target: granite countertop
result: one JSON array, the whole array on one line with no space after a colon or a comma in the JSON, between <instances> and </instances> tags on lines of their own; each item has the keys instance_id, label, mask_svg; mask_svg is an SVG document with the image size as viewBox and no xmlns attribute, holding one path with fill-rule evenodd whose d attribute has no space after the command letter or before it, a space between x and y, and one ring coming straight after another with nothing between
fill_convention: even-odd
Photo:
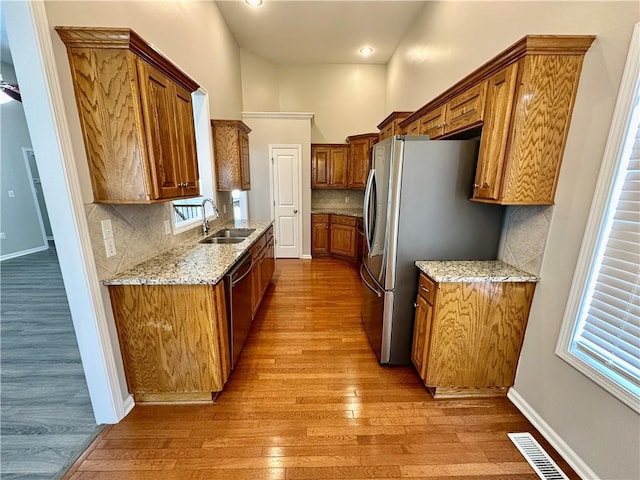
<instances>
[{"instance_id":1,"label":"granite countertop","mask_svg":"<svg viewBox=\"0 0 640 480\"><path fill-rule=\"evenodd\" d=\"M329 207L322 207L320 208L312 208L311 211L312 214L332 214L348 216L359 217L363 216L363 208L351 208Z\"/></svg>"},{"instance_id":2,"label":"granite countertop","mask_svg":"<svg viewBox=\"0 0 640 480\"><path fill-rule=\"evenodd\" d=\"M130 269L103 281L104 285L158 285L217 284L231 268L238 259L242 257L262 234L272 225L273 221L241 221L227 223L215 229L211 234L225 228L256 228L254 232L241 243L233 244L202 244L198 242L203 238L199 236L135 266Z\"/></svg>"},{"instance_id":3,"label":"granite countertop","mask_svg":"<svg viewBox=\"0 0 640 480\"><path fill-rule=\"evenodd\" d=\"M421 271L437 282L478 282L482 281L501 282L538 282L540 278L501 261L495 261L416 261L415 264Z\"/></svg>"}]
</instances>

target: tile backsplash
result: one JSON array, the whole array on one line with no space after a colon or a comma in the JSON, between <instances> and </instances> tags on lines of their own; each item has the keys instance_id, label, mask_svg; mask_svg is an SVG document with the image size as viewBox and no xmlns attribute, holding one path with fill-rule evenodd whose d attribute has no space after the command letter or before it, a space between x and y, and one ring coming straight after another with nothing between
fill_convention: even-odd
<instances>
[{"instance_id":1,"label":"tile backsplash","mask_svg":"<svg viewBox=\"0 0 640 480\"><path fill-rule=\"evenodd\" d=\"M173 211L171 201L150 205L88 204L85 207L94 256L100 280L108 278L171 248L189 239L203 234L200 227L194 228L176 235L172 233L165 234L164 220L173 221ZM231 206L231 199L229 193L218 193L216 203L220 209L221 217L217 220L210 220L209 224L213 227L233 219L233 210ZM106 255L101 222L107 219L111 220L116 248L116 255L107 259ZM227 204L227 214L223 214L223 204Z\"/></svg>"},{"instance_id":2,"label":"tile backsplash","mask_svg":"<svg viewBox=\"0 0 640 480\"><path fill-rule=\"evenodd\" d=\"M314 189L312 190L311 203L311 208L362 208L364 200L364 190L346 190ZM348 202L344 201L348 198Z\"/></svg>"},{"instance_id":3,"label":"tile backsplash","mask_svg":"<svg viewBox=\"0 0 640 480\"><path fill-rule=\"evenodd\" d=\"M506 208L504 223L499 254L499 259L532 274L539 275L554 206L511 206Z\"/></svg>"}]
</instances>

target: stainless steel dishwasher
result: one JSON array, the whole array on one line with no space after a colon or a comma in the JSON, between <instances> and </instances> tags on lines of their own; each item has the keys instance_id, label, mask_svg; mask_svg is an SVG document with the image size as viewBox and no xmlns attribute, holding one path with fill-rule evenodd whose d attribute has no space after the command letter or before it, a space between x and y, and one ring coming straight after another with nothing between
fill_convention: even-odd
<instances>
[{"instance_id":1,"label":"stainless steel dishwasher","mask_svg":"<svg viewBox=\"0 0 640 480\"><path fill-rule=\"evenodd\" d=\"M235 368L237 360L250 330L252 319L251 294L251 278L252 258L249 252L238 261L236 265L225 277L225 282L226 298L229 327L229 337L231 368Z\"/></svg>"}]
</instances>

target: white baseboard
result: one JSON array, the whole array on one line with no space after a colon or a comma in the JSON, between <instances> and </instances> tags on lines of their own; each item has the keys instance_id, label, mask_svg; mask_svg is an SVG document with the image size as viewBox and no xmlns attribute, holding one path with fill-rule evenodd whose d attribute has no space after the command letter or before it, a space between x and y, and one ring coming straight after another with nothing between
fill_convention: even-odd
<instances>
[{"instance_id":1,"label":"white baseboard","mask_svg":"<svg viewBox=\"0 0 640 480\"><path fill-rule=\"evenodd\" d=\"M302 254L300 258L304 260L311 260L312 258L312 256L308 254Z\"/></svg>"},{"instance_id":2,"label":"white baseboard","mask_svg":"<svg viewBox=\"0 0 640 480\"><path fill-rule=\"evenodd\" d=\"M2 261L22 256L42 251L46 250L50 247L47 244L46 246L34 247L36 248L29 249L8 254L0 256L0 261Z\"/></svg>"},{"instance_id":3,"label":"white baseboard","mask_svg":"<svg viewBox=\"0 0 640 480\"><path fill-rule=\"evenodd\" d=\"M556 450L563 458L576 472L582 479L597 480L601 480L590 468L530 405L524 399L514 388L510 388L507 395L509 399L536 428L543 436Z\"/></svg>"},{"instance_id":4,"label":"white baseboard","mask_svg":"<svg viewBox=\"0 0 640 480\"><path fill-rule=\"evenodd\" d=\"M135 403L134 399L132 395L130 395L124 400L123 404L124 412L123 418L132 410L135 405Z\"/></svg>"}]
</instances>

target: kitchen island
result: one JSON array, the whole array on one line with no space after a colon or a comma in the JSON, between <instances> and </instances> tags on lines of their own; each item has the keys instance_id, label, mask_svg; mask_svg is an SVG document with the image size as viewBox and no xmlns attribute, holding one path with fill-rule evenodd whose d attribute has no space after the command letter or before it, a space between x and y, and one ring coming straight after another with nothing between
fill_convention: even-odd
<instances>
[{"instance_id":1,"label":"kitchen island","mask_svg":"<svg viewBox=\"0 0 640 480\"><path fill-rule=\"evenodd\" d=\"M417 294L412 352L412 361L421 379L435 398L444 398L478 396L504 396L513 383L535 287L540 278L500 261L417 261L416 265L420 271Z\"/></svg>"},{"instance_id":2,"label":"kitchen island","mask_svg":"<svg viewBox=\"0 0 640 480\"><path fill-rule=\"evenodd\" d=\"M249 221L223 225L220 229L255 229L250 235L234 244L200 244L201 238L190 240L103 282L108 286L129 390L137 402L212 402L213 394L222 390L231 372L230 348L231 344L228 305L224 277L241 259L245 259L259 246L263 247L255 255L263 255L273 245L272 222ZM271 279L273 269L260 268L260 262L252 263L251 285L256 284L263 290L254 298L261 299ZM252 281L254 276L259 277L257 282Z\"/></svg>"}]
</instances>

